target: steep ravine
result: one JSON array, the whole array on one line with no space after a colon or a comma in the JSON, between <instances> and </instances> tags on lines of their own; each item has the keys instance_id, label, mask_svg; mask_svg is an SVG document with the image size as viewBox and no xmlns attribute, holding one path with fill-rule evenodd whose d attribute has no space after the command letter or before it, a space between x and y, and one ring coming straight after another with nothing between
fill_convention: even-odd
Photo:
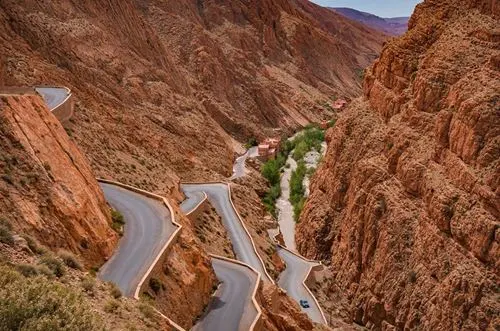
<instances>
[{"instance_id":1,"label":"steep ravine","mask_svg":"<svg viewBox=\"0 0 500 331\"><path fill-rule=\"evenodd\" d=\"M271 227L266 229L269 236L276 251L276 259L272 261L281 260L279 264L284 265L277 279L277 283L298 306L317 325L324 325L328 324L319 305L317 304L315 299L304 285L303 282L308 276L312 266L317 266L316 262L307 260L297 254L295 247L295 226L294 209L290 197L290 182L292 175L297 169L297 163L294 158L294 150L291 150L281 169L276 169L273 173L279 173L279 184L281 192L279 197L275 202L278 215L278 228ZM326 144L322 143L320 152L315 151L311 144L311 150L298 159L306 169L311 169L315 168ZM297 146L304 143L305 139L297 138L306 135L310 137L311 129L307 128L306 130L298 132L287 140L286 144ZM287 148L282 145L282 149L276 159L278 160L285 157ZM275 164L275 167L280 165L282 161L274 162L277 160L269 160L265 165ZM302 185L307 185L310 174L306 174L302 181ZM309 307L304 307L300 305L304 299L308 303ZM277 245L277 240L282 242L283 246ZM316 132L317 128L312 130Z\"/></svg>"},{"instance_id":2,"label":"steep ravine","mask_svg":"<svg viewBox=\"0 0 500 331\"><path fill-rule=\"evenodd\" d=\"M499 240L500 200L500 126L498 84L500 73L498 46L499 7L497 1L442 0L438 1L427 0L418 6L410 21L409 31L403 37L392 40L385 45L380 58L365 73L365 97L353 102L327 134L328 148L324 161L311 183L311 192L297 229L296 241L299 252L310 258L323 259L329 266L330 275L322 289L324 299L333 298L349 312L343 319L374 329L469 330L496 330L500 324L500 302L498 298L500 244Z\"/></svg>"}]
</instances>

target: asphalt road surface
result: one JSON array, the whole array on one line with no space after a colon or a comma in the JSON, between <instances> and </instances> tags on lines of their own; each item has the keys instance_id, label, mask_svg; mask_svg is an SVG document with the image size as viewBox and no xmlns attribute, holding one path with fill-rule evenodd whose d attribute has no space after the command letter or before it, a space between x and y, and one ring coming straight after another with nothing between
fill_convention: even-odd
<instances>
[{"instance_id":1,"label":"asphalt road surface","mask_svg":"<svg viewBox=\"0 0 500 331\"><path fill-rule=\"evenodd\" d=\"M258 256L255 252L249 236L243 227L229 199L229 194L227 184L211 184L182 184L181 188L187 196L195 192L205 192L210 202L222 219L224 226L228 232L236 256L238 260L251 266L255 269L260 272L263 280L270 280L267 275L264 267Z\"/></svg>"},{"instance_id":2,"label":"asphalt road surface","mask_svg":"<svg viewBox=\"0 0 500 331\"><path fill-rule=\"evenodd\" d=\"M172 222L168 208L161 202L114 185L101 183L101 187L108 202L111 206L122 213L125 219L124 236L120 239L118 247L111 259L106 262L99 272L99 279L113 282L117 285L125 296L133 296L138 284L177 227Z\"/></svg>"},{"instance_id":3,"label":"asphalt road surface","mask_svg":"<svg viewBox=\"0 0 500 331\"><path fill-rule=\"evenodd\" d=\"M61 104L68 96L68 91L64 88L42 87L36 87L35 90L40 94L41 94L45 101L50 111L51 111Z\"/></svg>"},{"instance_id":4,"label":"asphalt road surface","mask_svg":"<svg viewBox=\"0 0 500 331\"><path fill-rule=\"evenodd\" d=\"M207 312L194 327L193 330L199 331L248 330L255 319L258 313L251 300L253 291L257 281L257 275L248 268L238 264L215 258L212 258L212 265L217 277L221 283L210 303Z\"/></svg>"},{"instance_id":5,"label":"asphalt road surface","mask_svg":"<svg viewBox=\"0 0 500 331\"><path fill-rule=\"evenodd\" d=\"M181 203L180 207L182 212L187 215L188 214L200 203L202 202L205 196L204 196L203 192L184 192L186 197L186 199Z\"/></svg>"},{"instance_id":6,"label":"asphalt road surface","mask_svg":"<svg viewBox=\"0 0 500 331\"><path fill-rule=\"evenodd\" d=\"M311 308L300 308L310 317L312 321L323 324L325 323L319 308L311 295L305 288L302 282L308 274L310 267L316 265L316 263L306 261L286 250L280 247L277 247L277 252L286 264L286 268L280 275L278 285L288 292L286 293L291 297L300 305L299 300L307 300Z\"/></svg>"},{"instance_id":7,"label":"asphalt road surface","mask_svg":"<svg viewBox=\"0 0 500 331\"><path fill-rule=\"evenodd\" d=\"M242 177L246 174L246 167L245 165L247 158L251 157L250 158L258 156L258 148L256 147L252 147L246 151L246 153L236 159L234 164L233 167L233 175L229 178L230 180Z\"/></svg>"}]
</instances>

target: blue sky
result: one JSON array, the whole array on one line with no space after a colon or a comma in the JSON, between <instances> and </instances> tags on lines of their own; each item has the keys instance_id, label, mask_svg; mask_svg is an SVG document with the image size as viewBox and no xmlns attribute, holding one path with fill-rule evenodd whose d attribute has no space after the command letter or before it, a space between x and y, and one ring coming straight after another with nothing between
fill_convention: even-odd
<instances>
[{"instance_id":1,"label":"blue sky","mask_svg":"<svg viewBox=\"0 0 500 331\"><path fill-rule=\"evenodd\" d=\"M381 17L391 17L410 16L416 4L422 2L422 0L310 0L313 2L322 6L331 7L347 7L374 14Z\"/></svg>"}]
</instances>

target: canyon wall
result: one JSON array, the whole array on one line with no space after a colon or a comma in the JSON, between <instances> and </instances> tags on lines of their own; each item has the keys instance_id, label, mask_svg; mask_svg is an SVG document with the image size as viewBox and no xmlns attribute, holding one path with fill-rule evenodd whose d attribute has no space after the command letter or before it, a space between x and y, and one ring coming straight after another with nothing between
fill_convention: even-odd
<instances>
[{"instance_id":1,"label":"canyon wall","mask_svg":"<svg viewBox=\"0 0 500 331\"><path fill-rule=\"evenodd\" d=\"M237 140L245 143L250 136L280 135L274 128L290 130L310 121L318 121L331 115L328 103L333 94L354 97L362 91L358 72L372 61L380 51L383 38L378 33L304 0L200 1L189 0L173 1L158 0L144 1L127 0L114 2L100 0L83 2L65 1L43 3L31 0L5 0L0 3L0 46L5 73L4 80L7 85L54 84L68 86L75 94L75 118L64 126L89 159L98 176L109 177L141 188L178 196L176 184L180 179L199 180L229 176Z\"/></svg>"},{"instance_id":2,"label":"canyon wall","mask_svg":"<svg viewBox=\"0 0 500 331\"><path fill-rule=\"evenodd\" d=\"M0 204L0 217L10 222L16 231L33 235L42 243L55 250L62 248L70 250L81 256L88 266L100 265L104 260L112 255L118 236L110 227L110 213L102 193L86 160L70 140L60 123L49 111L41 97L35 95L1 96L0 105L0 158L1 172L0 189L1 195Z\"/></svg>"},{"instance_id":3,"label":"canyon wall","mask_svg":"<svg viewBox=\"0 0 500 331\"><path fill-rule=\"evenodd\" d=\"M296 238L300 252L310 258L323 259L328 265L334 281L332 287L338 287L348 303L350 320L373 329L474 330L493 330L499 328L500 304L498 298L500 251L500 99L498 85L500 77L499 28L499 1L444 0L440 1L426 0L415 9L406 35L386 43L379 59L365 73L364 98L356 99L327 134L328 152L311 185L311 194L301 216Z\"/></svg>"}]
</instances>

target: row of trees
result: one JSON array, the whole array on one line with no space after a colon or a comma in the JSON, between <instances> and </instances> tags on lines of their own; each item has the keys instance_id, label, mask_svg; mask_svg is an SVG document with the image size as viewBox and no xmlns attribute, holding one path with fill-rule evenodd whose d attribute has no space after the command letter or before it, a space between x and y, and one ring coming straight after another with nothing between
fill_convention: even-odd
<instances>
[{"instance_id":1,"label":"row of trees","mask_svg":"<svg viewBox=\"0 0 500 331\"><path fill-rule=\"evenodd\" d=\"M276 201L281 194L280 180L282 172L289 154L293 151L292 157L298 162L298 167L292 172L292 176L290 182L290 201L293 206L295 219L297 222L305 202L305 189L303 185L303 181L307 172L307 169L303 160L304 156L310 151L314 149L321 152L321 145L324 140L324 131L319 128L315 125L308 125L301 134L296 137L291 141L287 140L282 141L279 152L276 158L268 161L262 167L262 175L268 180L270 187L263 199L263 202L269 212L276 217Z\"/></svg>"},{"instance_id":2,"label":"row of trees","mask_svg":"<svg viewBox=\"0 0 500 331\"><path fill-rule=\"evenodd\" d=\"M268 211L276 218L276 201L281 194L280 180L281 176L282 169L285 165L289 154L293 149L293 145L291 141L286 140L281 143L279 151L275 159L272 159L265 162L261 170L263 176L269 181L270 187L263 199L263 203Z\"/></svg>"}]
</instances>

